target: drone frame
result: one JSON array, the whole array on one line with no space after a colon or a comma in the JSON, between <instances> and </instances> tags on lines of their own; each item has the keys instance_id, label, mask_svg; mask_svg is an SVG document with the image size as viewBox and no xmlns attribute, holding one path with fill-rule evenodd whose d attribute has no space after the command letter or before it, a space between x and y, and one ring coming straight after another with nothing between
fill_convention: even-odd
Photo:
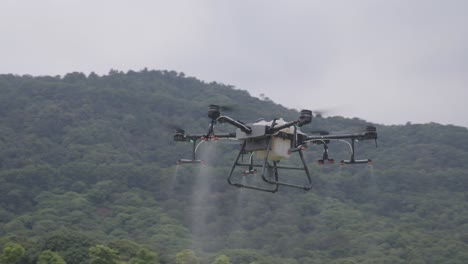
<instances>
[{"instance_id":1,"label":"drone frame","mask_svg":"<svg viewBox=\"0 0 468 264\"><path fill-rule=\"evenodd\" d=\"M345 142L350 146L351 152L351 156L349 160L342 160L339 165L350 164L371 164L373 160L367 159L355 160L355 142L368 139L374 139L377 147L377 135L376 128L372 126L368 126L365 131L356 133L336 134L330 134L327 132L320 132L320 135L308 135L300 132L298 128L308 124L312 121L312 111L308 110L302 110L299 119L297 120L277 125L277 119L273 120L270 125L265 125L265 131L259 134L248 125L221 114L217 105L209 105L208 117L211 119L207 134L187 134L181 129L176 129L174 136L175 141L192 142L192 159L179 159L176 164L204 164L204 161L197 159L196 152L199 145L205 141L220 139L232 139L243 140L242 145L226 179L229 184L239 188L244 188L274 193L277 192L280 186L284 186L301 189L307 191L312 189L312 179L308 167L304 158L303 151L309 143L320 145L324 144L324 151L322 159L318 161L320 165L325 162L334 163L334 159L330 159L328 155L328 144L331 140L335 140ZM301 167L283 166L278 166L279 160L269 160L269 156L272 149L273 140L277 137L287 138L291 140L291 147L288 151L288 155L298 152L302 165ZM256 168L261 168L260 174L263 181L272 186L271 188L254 185L244 184L234 181L234 172L237 167L249 168L240 176L245 176L251 174L257 174ZM283 181L280 181L278 170L304 170L306 178L306 184L302 185ZM247 143L249 139L261 141L262 139L266 144L265 148L260 149L265 151L262 163L253 164L253 156L256 150L251 150L247 149ZM238 128L235 133L226 133L214 134L214 128L217 122L224 123L228 123ZM239 162L240 158L247 153L250 155L248 163ZM287 134L280 130L282 130L293 127L293 134ZM239 134L248 135L253 135L250 137L240 137ZM198 145L197 140L202 140ZM267 177L267 172L271 172ZM351 143L346 140L349 139Z\"/></svg>"},{"instance_id":2,"label":"drone frame","mask_svg":"<svg viewBox=\"0 0 468 264\"><path fill-rule=\"evenodd\" d=\"M262 164L253 164L253 158L254 152L250 152L249 163L239 163L240 158L246 151L246 145L247 141L245 139L235 161L230 170L227 181L231 185L241 188L245 188L273 193L277 192L280 186L285 186L302 189L307 191L312 188L312 180L302 152L303 148L302 147L291 149L289 153L298 152L302 163L303 167L278 166L278 161L272 161L273 165L269 163L268 159L271 149L272 142L275 135L271 135L267 136L267 143L266 150ZM249 169L240 176L245 176L248 174L256 174L257 172L253 167L261 167L261 179L265 182L275 187L269 188L233 182L233 174L236 167L248 167ZM306 185L301 185L280 181L279 178L278 169L295 170L304 170L306 175L307 183ZM267 178L265 173L271 169L274 173L274 180L271 179L271 176ZM296 138L297 128L294 126L294 138Z\"/></svg>"}]
</instances>

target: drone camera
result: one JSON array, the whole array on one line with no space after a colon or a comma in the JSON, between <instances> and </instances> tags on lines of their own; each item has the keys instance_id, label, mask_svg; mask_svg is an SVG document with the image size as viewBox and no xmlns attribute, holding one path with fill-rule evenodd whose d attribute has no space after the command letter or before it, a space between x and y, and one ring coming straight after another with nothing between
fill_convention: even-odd
<instances>
[{"instance_id":1,"label":"drone camera","mask_svg":"<svg viewBox=\"0 0 468 264\"><path fill-rule=\"evenodd\" d=\"M221 113L220 115L220 107L217 105L210 105L209 108L208 113L208 117L214 120L220 117Z\"/></svg>"},{"instance_id":2,"label":"drone camera","mask_svg":"<svg viewBox=\"0 0 468 264\"><path fill-rule=\"evenodd\" d=\"M300 127L307 124L311 123L312 119L312 111L310 110L302 110L301 113L299 120L298 126Z\"/></svg>"}]
</instances>

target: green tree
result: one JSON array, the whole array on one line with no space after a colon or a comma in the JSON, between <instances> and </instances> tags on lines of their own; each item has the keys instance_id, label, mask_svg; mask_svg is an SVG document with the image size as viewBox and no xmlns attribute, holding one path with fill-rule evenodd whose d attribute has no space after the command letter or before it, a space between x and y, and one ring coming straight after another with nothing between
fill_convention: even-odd
<instances>
[{"instance_id":1,"label":"green tree","mask_svg":"<svg viewBox=\"0 0 468 264\"><path fill-rule=\"evenodd\" d=\"M129 261L136 256L141 247L140 245L132 241L124 239L120 239L122 240L118 240L110 241L108 244L109 247L119 252L119 257L120 261L127 262Z\"/></svg>"},{"instance_id":2,"label":"green tree","mask_svg":"<svg viewBox=\"0 0 468 264\"><path fill-rule=\"evenodd\" d=\"M51 233L44 238L43 245L42 249L39 252L43 250L51 250L55 252L60 252L61 256L63 257L67 264L75 264L88 263L89 259L89 248L94 245L98 244L97 240L94 236L94 234L82 232L74 231L64 228L60 228L60 229Z\"/></svg>"},{"instance_id":3,"label":"green tree","mask_svg":"<svg viewBox=\"0 0 468 264\"><path fill-rule=\"evenodd\" d=\"M224 255L221 255L217 257L212 263L213 264L230 264L230 260L228 256Z\"/></svg>"},{"instance_id":4,"label":"green tree","mask_svg":"<svg viewBox=\"0 0 468 264\"><path fill-rule=\"evenodd\" d=\"M199 259L194 252L194 251L187 249L185 249L180 252L176 254L176 264L198 264L200 263Z\"/></svg>"},{"instance_id":5,"label":"green tree","mask_svg":"<svg viewBox=\"0 0 468 264\"><path fill-rule=\"evenodd\" d=\"M229 260L233 263L247 263L258 262L264 258L259 252L251 249L230 249L226 250L223 250L223 253L228 256L229 256Z\"/></svg>"},{"instance_id":6,"label":"green tree","mask_svg":"<svg viewBox=\"0 0 468 264\"><path fill-rule=\"evenodd\" d=\"M66 263L62 257L57 253L50 250L45 250L39 255L38 259L37 264L66 264Z\"/></svg>"},{"instance_id":7,"label":"green tree","mask_svg":"<svg viewBox=\"0 0 468 264\"><path fill-rule=\"evenodd\" d=\"M89 248L89 252L90 264L116 264L118 259L118 252L110 248L103 245L97 245Z\"/></svg>"},{"instance_id":8,"label":"green tree","mask_svg":"<svg viewBox=\"0 0 468 264\"><path fill-rule=\"evenodd\" d=\"M156 252L153 252L145 248L140 248L142 249L138 250L136 257L135 257L130 260L129 264L159 264L158 256Z\"/></svg>"},{"instance_id":9,"label":"green tree","mask_svg":"<svg viewBox=\"0 0 468 264\"><path fill-rule=\"evenodd\" d=\"M23 256L25 252L25 250L22 245L15 243L9 242L4 245L3 249L3 253L0 257L0 263L9 264L14 264L18 262Z\"/></svg>"}]
</instances>

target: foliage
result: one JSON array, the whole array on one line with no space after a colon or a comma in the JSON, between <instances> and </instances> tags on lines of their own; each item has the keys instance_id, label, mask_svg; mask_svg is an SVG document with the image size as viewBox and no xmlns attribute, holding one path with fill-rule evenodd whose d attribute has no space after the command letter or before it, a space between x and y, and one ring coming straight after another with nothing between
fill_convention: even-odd
<instances>
[{"instance_id":1,"label":"foliage","mask_svg":"<svg viewBox=\"0 0 468 264\"><path fill-rule=\"evenodd\" d=\"M185 249L176 254L176 259L175 263L178 264L199 264L200 262L198 258L192 250Z\"/></svg>"},{"instance_id":2,"label":"foliage","mask_svg":"<svg viewBox=\"0 0 468 264\"><path fill-rule=\"evenodd\" d=\"M88 233L81 232L77 232L66 228L62 228L41 236L43 237L41 250L49 250L60 253L60 254L68 264L76 263L76 264L90 261L89 260L89 248L97 242L95 238ZM48 211L45 212L41 211L41 213L50 218L50 221L55 221L56 216Z\"/></svg>"},{"instance_id":3,"label":"foliage","mask_svg":"<svg viewBox=\"0 0 468 264\"><path fill-rule=\"evenodd\" d=\"M38 259L37 264L64 264L66 263L62 257L58 254L50 250L45 250L39 255Z\"/></svg>"},{"instance_id":4,"label":"foliage","mask_svg":"<svg viewBox=\"0 0 468 264\"><path fill-rule=\"evenodd\" d=\"M9 242L3 246L3 251L1 256L0 254L0 259L1 263L8 264L13 264L18 262L23 256L25 252L25 250L22 245L15 243L13 243Z\"/></svg>"},{"instance_id":5,"label":"foliage","mask_svg":"<svg viewBox=\"0 0 468 264\"><path fill-rule=\"evenodd\" d=\"M212 263L213 264L230 264L230 262L229 257L228 257L225 255L221 255L217 257Z\"/></svg>"},{"instance_id":6,"label":"foliage","mask_svg":"<svg viewBox=\"0 0 468 264\"><path fill-rule=\"evenodd\" d=\"M114 250L103 245L95 245L97 246L90 247L89 250L90 264L113 264L117 263L118 256L118 252Z\"/></svg>"},{"instance_id":7,"label":"foliage","mask_svg":"<svg viewBox=\"0 0 468 264\"><path fill-rule=\"evenodd\" d=\"M141 248L137 253L135 257L130 260L129 264L158 264L159 262L157 253L151 251L145 248Z\"/></svg>"}]
</instances>

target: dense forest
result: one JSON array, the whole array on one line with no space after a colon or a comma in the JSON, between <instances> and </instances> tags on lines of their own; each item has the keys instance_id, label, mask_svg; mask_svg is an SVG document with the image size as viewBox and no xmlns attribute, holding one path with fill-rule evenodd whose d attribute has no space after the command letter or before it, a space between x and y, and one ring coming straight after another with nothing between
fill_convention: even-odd
<instances>
[{"instance_id":1,"label":"dense forest","mask_svg":"<svg viewBox=\"0 0 468 264\"><path fill-rule=\"evenodd\" d=\"M468 264L468 128L435 124L411 124L387 126L369 123L358 118L330 117L316 117L303 131L354 131L369 125L376 125L379 135L378 149L370 142L358 142L359 156L373 159L374 165L341 166L337 164L320 166L315 162L322 154L322 146L310 146L306 155L315 185L309 192L285 188L274 194L236 188L227 184L226 177L239 148L238 144L206 143L205 154L217 157L204 165L176 165L176 160L190 155L190 145L172 141L172 127L181 125L186 131L205 132L209 121L205 113L209 104L240 106L232 109L232 116L246 122L254 122L257 118L295 120L299 112L279 105L264 97L255 99L246 91L215 82L207 83L174 71L145 70L122 72L112 70L106 75L71 73L61 76L19 76L10 74L0 75L0 263L131 263L272 264L433 263ZM330 143L330 154L336 159L348 159L347 148ZM228 125L220 125L220 131L233 131Z\"/></svg>"}]
</instances>

